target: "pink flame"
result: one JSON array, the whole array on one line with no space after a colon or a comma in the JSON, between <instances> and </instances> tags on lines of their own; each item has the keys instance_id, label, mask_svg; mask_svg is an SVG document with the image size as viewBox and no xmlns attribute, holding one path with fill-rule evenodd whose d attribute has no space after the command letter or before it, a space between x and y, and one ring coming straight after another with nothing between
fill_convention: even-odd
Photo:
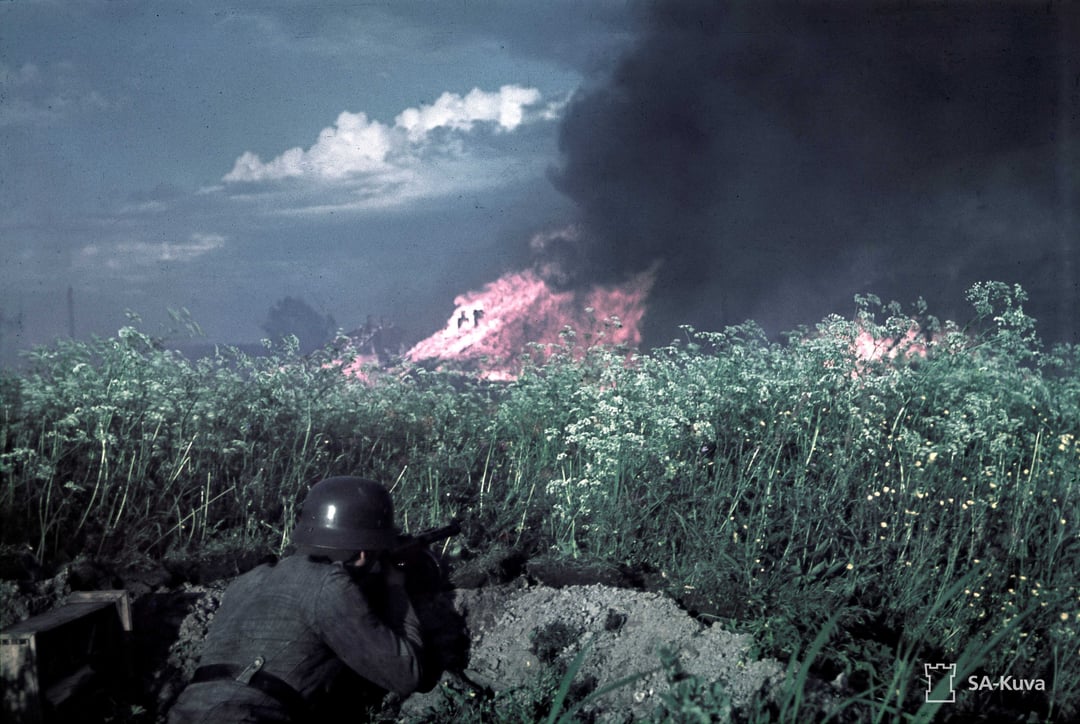
<instances>
[{"instance_id":1,"label":"pink flame","mask_svg":"<svg viewBox=\"0 0 1080 724\"><path fill-rule=\"evenodd\" d=\"M427 360L454 362L457 366L474 370L482 378L492 380L515 379L522 369L522 355L528 353L536 362L542 362L548 355L531 345L560 345L567 327L574 331L578 350L598 345L637 347L641 342L640 323L645 312L645 302L654 279L653 271L643 272L622 285L597 286L585 291L556 291L533 271L511 272L478 290L459 295L454 301L455 309L444 328L417 344L405 354L413 362Z\"/></svg>"}]
</instances>

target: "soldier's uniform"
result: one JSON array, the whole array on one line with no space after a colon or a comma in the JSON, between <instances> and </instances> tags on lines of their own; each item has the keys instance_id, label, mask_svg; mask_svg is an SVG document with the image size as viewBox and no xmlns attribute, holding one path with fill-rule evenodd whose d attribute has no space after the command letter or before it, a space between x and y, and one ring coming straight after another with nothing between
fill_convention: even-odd
<instances>
[{"instance_id":1,"label":"soldier's uniform","mask_svg":"<svg viewBox=\"0 0 1080 724\"><path fill-rule=\"evenodd\" d=\"M292 722L305 720L310 702L346 668L382 689L406 695L419 688L422 678L422 643L419 621L403 585L387 585L382 576L349 563L360 550L386 550L398 536L392 525L392 512L381 511L374 536L371 520L358 515L352 493L359 490L362 515L371 507L372 498L363 496L374 491L376 504L390 505L383 486L356 478L332 478L313 487L294 538L303 544L299 552L273 564L264 564L239 577L227 588L213 622L195 676L169 712L169 724L196 722Z\"/></svg>"}]
</instances>

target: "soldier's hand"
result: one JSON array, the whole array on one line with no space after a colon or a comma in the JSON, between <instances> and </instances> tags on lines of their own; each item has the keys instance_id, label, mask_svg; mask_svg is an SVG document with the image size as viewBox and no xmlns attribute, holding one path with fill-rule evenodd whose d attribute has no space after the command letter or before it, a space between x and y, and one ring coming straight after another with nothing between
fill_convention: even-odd
<instances>
[{"instance_id":1,"label":"soldier's hand","mask_svg":"<svg viewBox=\"0 0 1080 724\"><path fill-rule=\"evenodd\" d=\"M404 587L406 584L406 573L403 566L391 560L384 560L382 566L384 579L388 587Z\"/></svg>"},{"instance_id":2,"label":"soldier's hand","mask_svg":"<svg viewBox=\"0 0 1080 724\"><path fill-rule=\"evenodd\" d=\"M408 550L400 559L406 573L406 587L410 594L434 594L443 588L445 584L445 578L442 565L437 555L427 547L419 547Z\"/></svg>"}]
</instances>

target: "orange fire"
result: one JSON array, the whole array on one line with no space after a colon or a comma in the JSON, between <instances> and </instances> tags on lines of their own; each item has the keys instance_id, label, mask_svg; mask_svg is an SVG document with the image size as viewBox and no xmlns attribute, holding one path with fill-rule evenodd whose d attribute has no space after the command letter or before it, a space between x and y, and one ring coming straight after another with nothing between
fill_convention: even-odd
<instances>
[{"instance_id":1,"label":"orange fire","mask_svg":"<svg viewBox=\"0 0 1080 724\"><path fill-rule=\"evenodd\" d=\"M452 364L455 368L471 370L481 378L491 380L513 380L521 373L522 355L527 354L537 363L546 359L548 346L560 345L567 330L573 330L576 352L597 345L637 347L642 339L639 326L645 311L645 303L654 279L653 271L643 272L621 285L598 286L582 291L560 291L552 288L534 271L510 272L479 290L462 294L454 300L455 308L445 327L413 347L406 354L406 358L414 362L429 360Z\"/></svg>"},{"instance_id":2,"label":"orange fire","mask_svg":"<svg viewBox=\"0 0 1080 724\"><path fill-rule=\"evenodd\" d=\"M926 358L928 354L928 346L921 329L916 325L912 325L901 338L897 339L890 337L875 337L870 331L863 329L857 334L853 347L856 358L862 361L879 361L887 359L893 361L898 359L918 357Z\"/></svg>"}]
</instances>

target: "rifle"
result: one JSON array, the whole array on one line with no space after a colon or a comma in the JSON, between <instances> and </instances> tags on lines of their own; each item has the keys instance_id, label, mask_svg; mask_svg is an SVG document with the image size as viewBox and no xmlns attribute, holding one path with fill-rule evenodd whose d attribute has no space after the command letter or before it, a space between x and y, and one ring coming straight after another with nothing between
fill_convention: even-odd
<instances>
[{"instance_id":1,"label":"rifle","mask_svg":"<svg viewBox=\"0 0 1080 724\"><path fill-rule=\"evenodd\" d=\"M447 575L440 555L431 550L431 544L445 540L461 532L460 521L454 520L448 525L423 531L415 535L404 535L400 537L398 545L387 553L387 559L389 563L404 570L406 575L406 588L411 594L436 592L446 587Z\"/></svg>"},{"instance_id":2,"label":"rifle","mask_svg":"<svg viewBox=\"0 0 1080 724\"><path fill-rule=\"evenodd\" d=\"M404 535L399 537L399 544L391 552L391 556L418 547L425 547L459 534L462 530L459 520L454 520L448 525L423 531L415 535Z\"/></svg>"}]
</instances>

